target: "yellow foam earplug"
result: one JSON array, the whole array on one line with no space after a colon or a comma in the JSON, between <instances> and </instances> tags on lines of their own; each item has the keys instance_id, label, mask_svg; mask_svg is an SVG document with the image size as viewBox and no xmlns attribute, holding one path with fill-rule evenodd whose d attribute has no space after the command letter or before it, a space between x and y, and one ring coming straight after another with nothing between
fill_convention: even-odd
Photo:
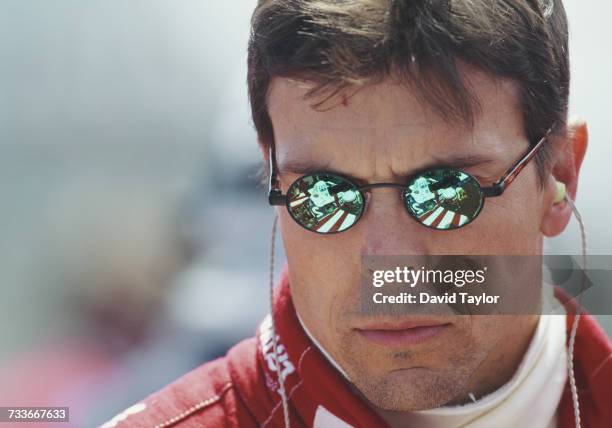
<instances>
[{"instance_id":1,"label":"yellow foam earplug","mask_svg":"<svg viewBox=\"0 0 612 428\"><path fill-rule=\"evenodd\" d=\"M556 185L557 189L556 190L556 194L553 202L556 204L561 202L565 199L566 191L566 186L563 182L557 181L556 180Z\"/></svg>"}]
</instances>

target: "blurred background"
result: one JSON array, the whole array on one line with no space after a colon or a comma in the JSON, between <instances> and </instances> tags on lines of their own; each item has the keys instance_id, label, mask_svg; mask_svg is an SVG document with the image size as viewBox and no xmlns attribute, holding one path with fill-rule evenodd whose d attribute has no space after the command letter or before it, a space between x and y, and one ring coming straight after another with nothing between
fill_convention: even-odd
<instances>
[{"instance_id":1,"label":"blurred background","mask_svg":"<svg viewBox=\"0 0 612 428\"><path fill-rule=\"evenodd\" d=\"M71 406L71 427L94 426L203 362L223 354L230 345L252 334L267 310L267 265L271 211L256 178L260 157L248 109L246 81L246 45L254 0L213 1L111 0L0 0L0 273L0 404ZM602 195L610 177L611 131L607 126L611 94L612 58L604 47L612 35L607 19L612 13L612 2L565 0L569 17L572 70L571 116L579 115L589 120L590 144L584 164L577 203L586 222L592 254L611 254L612 232L606 214L612 203ZM563 235L545 243L550 253L579 254L580 239L574 220ZM599 317L610 333L611 317Z\"/></svg>"}]
</instances>

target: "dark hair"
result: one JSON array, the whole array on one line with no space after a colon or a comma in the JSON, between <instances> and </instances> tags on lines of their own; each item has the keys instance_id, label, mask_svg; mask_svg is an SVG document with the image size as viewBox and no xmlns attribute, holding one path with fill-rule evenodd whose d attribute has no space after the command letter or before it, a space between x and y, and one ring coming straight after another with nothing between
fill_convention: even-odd
<instances>
[{"instance_id":1,"label":"dark hair","mask_svg":"<svg viewBox=\"0 0 612 428\"><path fill-rule=\"evenodd\" d=\"M317 83L306 95L327 94L326 100L349 86L375 83L394 72L416 88L421 98L448 120L463 120L472 125L478 104L462 80L456 63L459 59L494 76L513 79L518 85L526 136L533 145L554 125L557 130L565 130L569 88L569 65L567 20L561 0L259 0L252 17L248 53L248 88L253 120L260 142L266 146L273 144L273 130L267 107L267 96L271 77L297 77ZM550 154L549 145L545 145L536 158L540 182L543 181L546 163Z\"/></svg>"}]
</instances>

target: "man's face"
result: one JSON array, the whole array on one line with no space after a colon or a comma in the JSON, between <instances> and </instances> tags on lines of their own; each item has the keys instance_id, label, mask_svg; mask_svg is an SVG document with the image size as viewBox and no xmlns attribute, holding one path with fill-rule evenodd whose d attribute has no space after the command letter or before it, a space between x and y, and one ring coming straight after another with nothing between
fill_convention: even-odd
<instances>
[{"instance_id":1,"label":"man's face","mask_svg":"<svg viewBox=\"0 0 612 428\"><path fill-rule=\"evenodd\" d=\"M528 344L538 316L489 316L449 315L433 320L441 326L423 340L386 343L372 339L369 329L373 320L359 311L361 260L363 255L434 255L438 254L541 255L542 237L539 225L546 206L538 186L535 165L532 161L501 197L488 198L480 215L473 223L454 231L439 231L424 227L409 216L397 188L376 188L366 198L366 209L358 223L347 231L327 236L309 232L294 222L282 206L278 211L289 267L291 293L298 313L309 330L346 372L357 390L378 408L399 411L431 408L465 401L468 393L483 394L502 385L514 372ZM512 83L493 79L472 69L463 69L480 103L474 128L447 122L420 101L410 89L389 79L379 84L361 88L345 102L335 102L332 108L312 109L313 99L302 99L309 87L306 83L284 78L273 78L268 100L269 110L274 130L277 163L282 192L303 173L323 170L336 172L362 182L390 182L405 183L411 174L428 166L450 164L472 174L484 185L491 185L528 149L516 88ZM383 319L388 323L411 321L405 317ZM517 294L524 283L517 273L516 284Z\"/></svg>"}]
</instances>

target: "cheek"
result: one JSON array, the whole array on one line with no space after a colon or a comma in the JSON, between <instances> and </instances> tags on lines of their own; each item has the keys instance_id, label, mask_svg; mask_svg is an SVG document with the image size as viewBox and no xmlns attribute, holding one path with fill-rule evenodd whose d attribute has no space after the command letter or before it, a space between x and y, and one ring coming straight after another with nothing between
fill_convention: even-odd
<instances>
[{"instance_id":1,"label":"cheek","mask_svg":"<svg viewBox=\"0 0 612 428\"><path fill-rule=\"evenodd\" d=\"M471 243L467 253L494 254L540 254L542 238L540 233L541 213L539 194L536 189L535 184L531 185L515 182L501 197L486 198L483 210L473 224L465 228L466 234L463 238L463 242Z\"/></svg>"},{"instance_id":2,"label":"cheek","mask_svg":"<svg viewBox=\"0 0 612 428\"><path fill-rule=\"evenodd\" d=\"M360 271L360 250L359 243L354 234L322 235L307 231L295 223L286 211L278 213L286 255L289 262L290 286L293 300L299 315L314 335L322 342L333 339L335 333L334 328L342 307L346 307L348 296L358 294Z\"/></svg>"},{"instance_id":3,"label":"cheek","mask_svg":"<svg viewBox=\"0 0 612 428\"><path fill-rule=\"evenodd\" d=\"M499 370L499 367L507 367L520 361L523 354L522 346L528 346L530 336L529 333L537 322L537 316L515 315L517 316L505 315L498 316L488 315L478 315L472 317L472 325L471 330L474 349L477 349L481 357L487 357L486 367L482 367L483 371L490 370L494 372Z\"/></svg>"},{"instance_id":4,"label":"cheek","mask_svg":"<svg viewBox=\"0 0 612 428\"><path fill-rule=\"evenodd\" d=\"M476 348L485 349L490 349L493 345L499 341L499 337L504 336L507 324L511 323L513 318L509 316L506 317L490 315L471 315L470 330L470 335L474 345ZM509 320L506 322L505 317Z\"/></svg>"}]
</instances>

